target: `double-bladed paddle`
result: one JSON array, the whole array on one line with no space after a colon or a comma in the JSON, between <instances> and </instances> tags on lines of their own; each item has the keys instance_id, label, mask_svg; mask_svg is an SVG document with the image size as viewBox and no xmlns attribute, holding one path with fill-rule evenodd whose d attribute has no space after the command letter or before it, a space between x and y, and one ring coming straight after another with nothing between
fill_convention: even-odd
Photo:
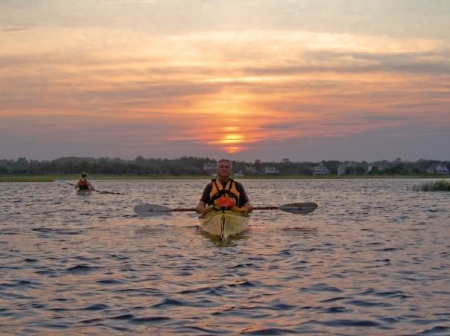
<instances>
[{"instance_id":1,"label":"double-bladed paddle","mask_svg":"<svg viewBox=\"0 0 450 336\"><path fill-rule=\"evenodd\" d=\"M109 194L122 195L124 194L114 192L104 191L100 191L95 189L94 191L99 193L102 194ZM73 186L75 186L77 185L69 182L68 182L57 180L55 182L61 183Z\"/></svg>"},{"instance_id":2,"label":"double-bladed paddle","mask_svg":"<svg viewBox=\"0 0 450 336\"><path fill-rule=\"evenodd\" d=\"M165 206L154 204L141 204L134 207L134 212L143 217L150 217L162 215L167 214L173 212L194 212L197 210L194 208L177 208L173 209ZM314 211L318 206L315 202L305 202L303 203L291 203L280 206L274 206L254 207L253 210L280 210L294 214L308 214Z\"/></svg>"}]
</instances>

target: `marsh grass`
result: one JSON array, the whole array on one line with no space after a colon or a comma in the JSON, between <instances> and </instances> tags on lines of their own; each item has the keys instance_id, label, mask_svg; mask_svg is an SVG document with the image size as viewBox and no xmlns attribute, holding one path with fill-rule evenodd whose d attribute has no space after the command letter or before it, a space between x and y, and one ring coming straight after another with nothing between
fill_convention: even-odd
<instances>
[{"instance_id":1,"label":"marsh grass","mask_svg":"<svg viewBox=\"0 0 450 336\"><path fill-rule=\"evenodd\" d=\"M414 185L412 190L415 191L426 191L424 192L433 191L450 191L450 180L446 179L443 179L439 181L434 181L418 184L419 185Z\"/></svg>"}]
</instances>

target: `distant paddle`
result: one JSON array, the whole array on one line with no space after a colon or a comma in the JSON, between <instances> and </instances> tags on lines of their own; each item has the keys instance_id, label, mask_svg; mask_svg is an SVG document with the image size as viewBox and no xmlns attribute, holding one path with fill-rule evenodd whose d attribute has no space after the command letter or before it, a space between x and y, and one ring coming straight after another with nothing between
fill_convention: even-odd
<instances>
[{"instance_id":1,"label":"distant paddle","mask_svg":"<svg viewBox=\"0 0 450 336\"><path fill-rule=\"evenodd\" d=\"M194 208L177 208L173 209L165 206L154 204L141 204L134 207L134 212L143 217L151 217L163 215L172 212L194 212L197 210ZM253 210L280 210L294 214L300 214L304 215L313 212L318 206L315 202L306 202L304 203L291 203L280 206L276 206L254 207Z\"/></svg>"},{"instance_id":2,"label":"distant paddle","mask_svg":"<svg viewBox=\"0 0 450 336\"><path fill-rule=\"evenodd\" d=\"M104 191L94 190L94 191L99 193L102 194L108 194L123 195L122 193L118 193L114 192ZM55 182L64 184L74 186L76 186L77 185L69 182L57 180L55 180Z\"/></svg>"}]
</instances>

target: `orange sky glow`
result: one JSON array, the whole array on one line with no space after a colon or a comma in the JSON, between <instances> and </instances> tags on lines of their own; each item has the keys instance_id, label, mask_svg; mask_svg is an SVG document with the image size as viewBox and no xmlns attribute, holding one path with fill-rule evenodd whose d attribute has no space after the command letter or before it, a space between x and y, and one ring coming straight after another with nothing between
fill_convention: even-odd
<instances>
[{"instance_id":1,"label":"orange sky glow","mask_svg":"<svg viewBox=\"0 0 450 336\"><path fill-rule=\"evenodd\" d=\"M150 25L138 10L147 11L149 18L157 7L163 16L170 16L170 6L160 1L141 1L134 12L128 1L105 1L96 5L87 17L70 16L70 1L60 6L54 1L48 1L47 11L37 6L1 5L0 42L1 73L0 89L3 146L0 158L37 152L27 150L25 137L44 146L58 142L54 152L38 149L41 157L80 155L89 143L95 143L88 156L117 156L121 157L202 155L216 151L250 159L264 156L264 148L278 143L280 155L289 157L293 143L303 144L308 139L345 139L391 129L401 135L423 127L441 139L448 137L442 129L450 127L449 108L450 104L449 37L439 11L450 10L448 6L433 7L440 30L407 35L394 29L388 34L389 21L372 31L370 25L351 30L348 23L359 18L352 16L331 28L326 25L320 30L315 24L293 19L289 27L273 22L264 26L256 22L247 25L245 10L253 1L242 7L242 19L211 27L201 23L207 15L187 29L176 29L176 17L168 27ZM385 10L400 10L384 3L380 8L372 7L374 18ZM20 14L33 16L38 24L32 25L21 19ZM65 23L54 16L58 8L70 19ZM269 7L284 9L274 1L263 1ZM90 3L82 1L74 7L80 11ZM109 8L111 15L100 15L102 8ZM129 12L118 14L125 3ZM84 139L73 139L81 131ZM338 0L350 5L355 2ZM15 144L16 136L23 137ZM117 146L106 146L117 141ZM359 153L368 153L362 147Z\"/></svg>"}]
</instances>

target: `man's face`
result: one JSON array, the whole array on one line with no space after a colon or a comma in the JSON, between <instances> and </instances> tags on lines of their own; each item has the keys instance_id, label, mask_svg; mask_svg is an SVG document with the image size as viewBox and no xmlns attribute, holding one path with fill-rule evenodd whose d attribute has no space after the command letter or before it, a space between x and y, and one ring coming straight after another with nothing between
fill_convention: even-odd
<instances>
[{"instance_id":1,"label":"man's face","mask_svg":"<svg viewBox=\"0 0 450 336\"><path fill-rule=\"evenodd\" d=\"M218 166L217 169L217 174L219 178L225 177L226 178L230 176L231 170L230 165L229 163L225 161L221 161Z\"/></svg>"}]
</instances>

